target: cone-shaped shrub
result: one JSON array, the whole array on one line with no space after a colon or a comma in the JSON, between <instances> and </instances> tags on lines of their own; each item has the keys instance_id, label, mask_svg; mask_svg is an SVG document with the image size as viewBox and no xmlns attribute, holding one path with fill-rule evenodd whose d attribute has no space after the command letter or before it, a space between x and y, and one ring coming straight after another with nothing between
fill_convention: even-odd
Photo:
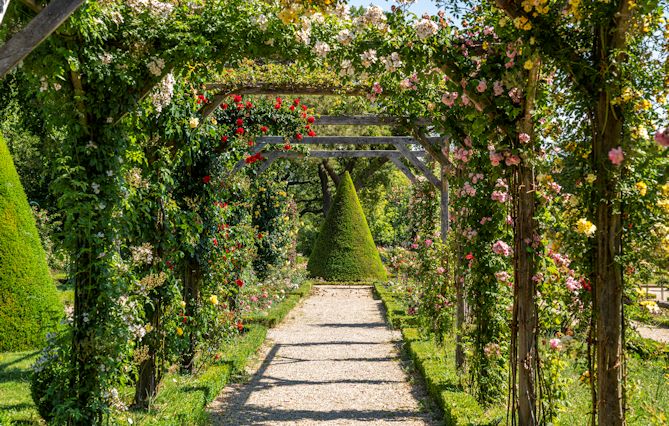
<instances>
[{"instance_id":1,"label":"cone-shaped shrub","mask_svg":"<svg viewBox=\"0 0 669 426\"><path fill-rule=\"evenodd\" d=\"M59 320L63 315L63 310L53 281L50 276L45 254L39 238L33 215L4 139L0 136L0 352L38 348L44 344L46 333L55 329Z\"/></svg>"},{"instance_id":2,"label":"cone-shaped shrub","mask_svg":"<svg viewBox=\"0 0 669 426\"><path fill-rule=\"evenodd\" d=\"M347 171L340 183L334 200L309 259L308 268L311 275L315 277L320 277L330 281L359 281L371 279L386 279L386 273L370 231L350 176Z\"/></svg>"}]
</instances>

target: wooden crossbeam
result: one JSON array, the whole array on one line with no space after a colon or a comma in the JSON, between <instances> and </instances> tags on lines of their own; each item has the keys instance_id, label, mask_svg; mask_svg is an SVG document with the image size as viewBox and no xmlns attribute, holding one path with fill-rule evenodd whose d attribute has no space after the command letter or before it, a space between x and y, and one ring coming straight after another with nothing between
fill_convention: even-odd
<instances>
[{"instance_id":1,"label":"wooden crossbeam","mask_svg":"<svg viewBox=\"0 0 669 426\"><path fill-rule=\"evenodd\" d=\"M396 166L399 170L403 172L406 177L412 182L410 183L416 183L416 178L415 176L407 166L403 163L402 162L400 158L396 157L391 157L390 159Z\"/></svg>"},{"instance_id":2,"label":"wooden crossbeam","mask_svg":"<svg viewBox=\"0 0 669 426\"><path fill-rule=\"evenodd\" d=\"M83 4L86 0L53 0L34 18L27 24L25 28L16 34L0 47L0 79L5 75L24 59L41 43L51 34Z\"/></svg>"},{"instance_id":3,"label":"wooden crossbeam","mask_svg":"<svg viewBox=\"0 0 669 426\"><path fill-rule=\"evenodd\" d=\"M318 136L314 137L305 137L300 141L292 139L290 144L308 144L335 145L369 145L388 144L393 145L397 144L404 145L420 145L420 143L412 137L406 136ZM280 136L265 136L257 139L258 142L262 142L273 145L285 143L285 138ZM438 140L439 138L428 138Z\"/></svg>"},{"instance_id":4,"label":"wooden crossbeam","mask_svg":"<svg viewBox=\"0 0 669 426\"><path fill-rule=\"evenodd\" d=\"M360 158L395 157L400 158L403 154L396 150L340 150L342 151L333 150L331 151L311 151L307 153L303 153L295 151L276 151L270 152L265 155L268 158L341 158ZM419 153L425 155L424 151Z\"/></svg>"},{"instance_id":5,"label":"wooden crossbeam","mask_svg":"<svg viewBox=\"0 0 669 426\"><path fill-rule=\"evenodd\" d=\"M318 125L335 125L370 126L407 125L414 125L423 126L430 125L430 120L424 119L416 119L412 120L402 117L387 117L375 115L357 115L353 116L321 116L317 118L315 124Z\"/></svg>"},{"instance_id":6,"label":"wooden crossbeam","mask_svg":"<svg viewBox=\"0 0 669 426\"><path fill-rule=\"evenodd\" d=\"M326 86L317 86L311 87L294 85L290 84L282 85L265 84L261 83L258 84L235 87L225 83L211 83L205 85L206 90L213 91L217 91L228 94L253 95L251 94L266 95L335 95L363 96L369 93L368 88L356 87Z\"/></svg>"},{"instance_id":7,"label":"wooden crossbeam","mask_svg":"<svg viewBox=\"0 0 669 426\"><path fill-rule=\"evenodd\" d=\"M421 171L423 174L433 186L438 189L441 187L441 182L424 163L420 160L416 154L418 152L409 150L405 145L399 144L395 144L397 150L401 152L405 158Z\"/></svg>"}]
</instances>

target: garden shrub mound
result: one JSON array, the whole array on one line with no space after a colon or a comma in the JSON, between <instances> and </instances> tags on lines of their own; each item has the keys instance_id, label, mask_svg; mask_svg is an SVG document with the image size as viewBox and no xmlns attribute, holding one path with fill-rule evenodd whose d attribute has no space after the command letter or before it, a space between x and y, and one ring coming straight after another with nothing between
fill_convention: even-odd
<instances>
[{"instance_id":1,"label":"garden shrub mound","mask_svg":"<svg viewBox=\"0 0 669 426\"><path fill-rule=\"evenodd\" d=\"M308 270L313 277L319 277L329 281L360 281L374 279L386 280L386 272L373 239L350 176L347 171L340 182L335 198L317 239L308 262Z\"/></svg>"},{"instance_id":2,"label":"garden shrub mound","mask_svg":"<svg viewBox=\"0 0 669 426\"><path fill-rule=\"evenodd\" d=\"M55 329L59 320L63 315L63 308L60 302L55 285L50 276L45 253L40 241L33 215L6 144L0 134L0 337L0 352L15 351L38 348L44 345L46 333Z\"/></svg>"}]
</instances>

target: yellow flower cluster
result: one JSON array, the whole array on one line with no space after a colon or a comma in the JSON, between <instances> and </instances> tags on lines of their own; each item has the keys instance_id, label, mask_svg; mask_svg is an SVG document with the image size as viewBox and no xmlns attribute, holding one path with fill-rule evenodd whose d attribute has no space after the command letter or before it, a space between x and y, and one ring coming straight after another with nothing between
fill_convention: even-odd
<instances>
[{"instance_id":1,"label":"yellow flower cluster","mask_svg":"<svg viewBox=\"0 0 669 426\"><path fill-rule=\"evenodd\" d=\"M569 0L569 9L568 13L575 19L573 20L579 20L583 17L579 9L580 7L581 1L579 0Z\"/></svg>"},{"instance_id":2,"label":"yellow flower cluster","mask_svg":"<svg viewBox=\"0 0 669 426\"><path fill-rule=\"evenodd\" d=\"M521 4L525 12L530 13L534 8L533 16L537 16L539 14L547 14L549 10L548 0L523 0Z\"/></svg>"},{"instance_id":3,"label":"yellow flower cluster","mask_svg":"<svg viewBox=\"0 0 669 426\"><path fill-rule=\"evenodd\" d=\"M584 218L582 218L577 221L576 228L577 232L585 235L589 237L593 236L596 231L596 227L593 223L588 220Z\"/></svg>"},{"instance_id":4,"label":"yellow flower cluster","mask_svg":"<svg viewBox=\"0 0 669 426\"><path fill-rule=\"evenodd\" d=\"M513 21L514 26L518 29L528 31L532 29L532 25L526 17L522 16L515 18Z\"/></svg>"},{"instance_id":5,"label":"yellow flower cluster","mask_svg":"<svg viewBox=\"0 0 669 426\"><path fill-rule=\"evenodd\" d=\"M210 298L210 302L214 305L218 305L219 301L216 295L212 295Z\"/></svg>"},{"instance_id":6,"label":"yellow flower cluster","mask_svg":"<svg viewBox=\"0 0 669 426\"><path fill-rule=\"evenodd\" d=\"M647 186L645 182L641 181L639 182L637 182L635 186L637 190L641 196L645 196L647 193Z\"/></svg>"}]
</instances>

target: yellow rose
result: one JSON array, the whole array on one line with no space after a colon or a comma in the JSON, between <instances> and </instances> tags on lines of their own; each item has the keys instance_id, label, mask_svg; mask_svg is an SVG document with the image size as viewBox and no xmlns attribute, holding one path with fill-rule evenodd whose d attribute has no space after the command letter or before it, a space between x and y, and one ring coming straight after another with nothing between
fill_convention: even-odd
<instances>
[{"instance_id":1,"label":"yellow rose","mask_svg":"<svg viewBox=\"0 0 669 426\"><path fill-rule=\"evenodd\" d=\"M592 184L597 178L598 177L594 174L590 173L585 178L585 179L588 184Z\"/></svg>"},{"instance_id":2,"label":"yellow rose","mask_svg":"<svg viewBox=\"0 0 669 426\"><path fill-rule=\"evenodd\" d=\"M190 128L193 129L197 127L198 127L199 123L199 118L195 117L191 117L193 118L190 118L189 123Z\"/></svg>"},{"instance_id":3,"label":"yellow rose","mask_svg":"<svg viewBox=\"0 0 669 426\"><path fill-rule=\"evenodd\" d=\"M523 64L524 69L529 70L531 70L532 69L534 65L531 59L527 59L529 60L525 61L524 66Z\"/></svg>"},{"instance_id":4,"label":"yellow rose","mask_svg":"<svg viewBox=\"0 0 669 426\"><path fill-rule=\"evenodd\" d=\"M588 220L584 218L582 218L577 221L576 228L577 232L578 232L585 235L589 237L593 236L596 231L596 227L593 223Z\"/></svg>"},{"instance_id":5,"label":"yellow rose","mask_svg":"<svg viewBox=\"0 0 669 426\"><path fill-rule=\"evenodd\" d=\"M218 305L219 302L217 297L216 295L212 295L210 298L210 302L214 305Z\"/></svg>"},{"instance_id":6,"label":"yellow rose","mask_svg":"<svg viewBox=\"0 0 669 426\"><path fill-rule=\"evenodd\" d=\"M186 302L182 300L180 303L180 305L183 309L184 308L186 307Z\"/></svg>"},{"instance_id":7,"label":"yellow rose","mask_svg":"<svg viewBox=\"0 0 669 426\"><path fill-rule=\"evenodd\" d=\"M178 336L182 336L183 334L184 333L182 328L181 327L177 327L176 329L176 333Z\"/></svg>"},{"instance_id":8,"label":"yellow rose","mask_svg":"<svg viewBox=\"0 0 669 426\"><path fill-rule=\"evenodd\" d=\"M644 182L640 181L635 184L637 190L641 196L645 196L647 192L647 186Z\"/></svg>"},{"instance_id":9,"label":"yellow rose","mask_svg":"<svg viewBox=\"0 0 669 426\"><path fill-rule=\"evenodd\" d=\"M145 328L146 333L148 333L152 331L153 330L153 326L150 324L146 324L144 328Z\"/></svg>"},{"instance_id":10,"label":"yellow rose","mask_svg":"<svg viewBox=\"0 0 669 426\"><path fill-rule=\"evenodd\" d=\"M669 196L669 182L668 182L661 186L661 190L664 196Z\"/></svg>"}]
</instances>

